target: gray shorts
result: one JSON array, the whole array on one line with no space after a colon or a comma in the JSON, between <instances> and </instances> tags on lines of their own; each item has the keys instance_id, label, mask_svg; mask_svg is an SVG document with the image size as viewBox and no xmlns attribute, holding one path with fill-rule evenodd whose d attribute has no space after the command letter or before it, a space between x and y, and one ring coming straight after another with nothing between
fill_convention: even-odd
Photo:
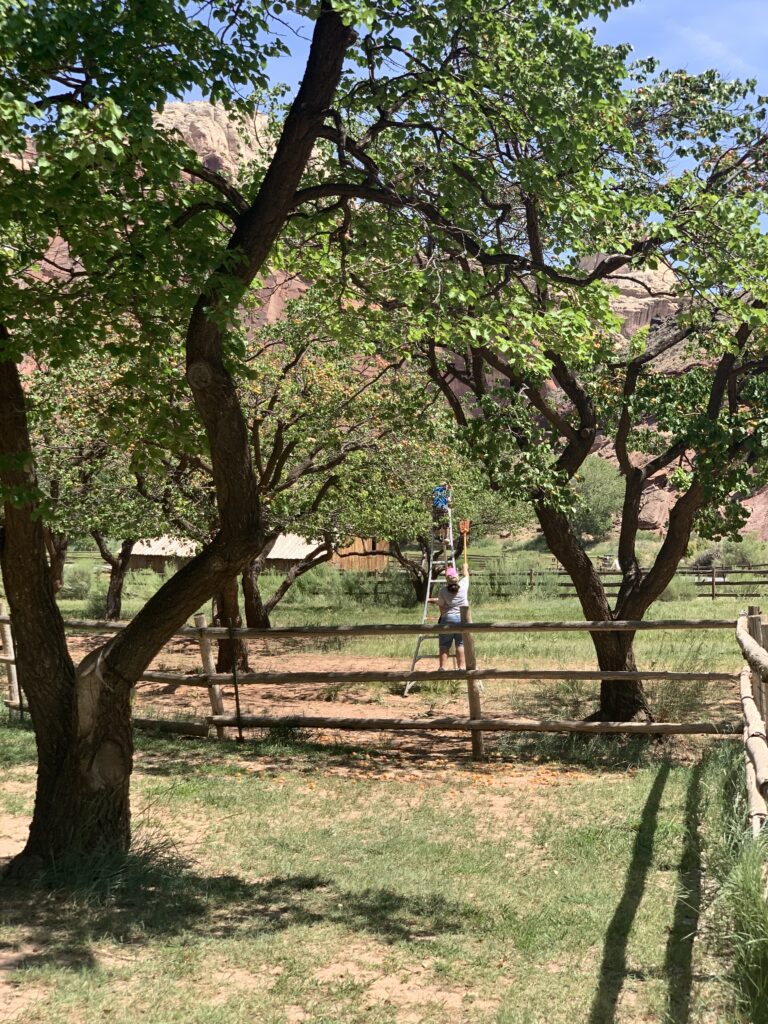
<instances>
[{"instance_id":1,"label":"gray shorts","mask_svg":"<svg viewBox=\"0 0 768 1024\"><path fill-rule=\"evenodd\" d=\"M450 650L452 643L458 648L464 645L463 633L438 633L439 647L439 651L444 652ZM438 621L441 624L460 624L461 620L451 616L449 617L441 615Z\"/></svg>"}]
</instances>

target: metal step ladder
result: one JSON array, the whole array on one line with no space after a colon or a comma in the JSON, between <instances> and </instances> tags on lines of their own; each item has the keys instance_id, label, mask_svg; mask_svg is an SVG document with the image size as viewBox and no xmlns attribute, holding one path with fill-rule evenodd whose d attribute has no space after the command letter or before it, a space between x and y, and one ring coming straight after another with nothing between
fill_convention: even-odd
<instances>
[{"instance_id":1,"label":"metal step ladder","mask_svg":"<svg viewBox=\"0 0 768 1024\"><path fill-rule=\"evenodd\" d=\"M428 567L428 578L422 612L422 625L427 622L430 607L429 600L433 595L433 587L443 585L443 574L448 566L455 568L455 548L453 535L452 510L448 505L445 517L438 521L433 521L431 534ZM418 635L410 670L414 670L417 662L428 655L421 653L422 645L428 640L439 641L439 634L430 633ZM404 696L407 696L415 681L408 681L404 689Z\"/></svg>"}]
</instances>

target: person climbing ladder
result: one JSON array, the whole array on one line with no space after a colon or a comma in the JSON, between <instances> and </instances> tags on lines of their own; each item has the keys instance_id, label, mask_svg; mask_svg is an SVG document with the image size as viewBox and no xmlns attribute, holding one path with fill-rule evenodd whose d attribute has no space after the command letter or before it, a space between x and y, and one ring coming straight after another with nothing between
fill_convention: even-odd
<instances>
[{"instance_id":1,"label":"person climbing ladder","mask_svg":"<svg viewBox=\"0 0 768 1024\"><path fill-rule=\"evenodd\" d=\"M432 495L433 538L437 539L443 544L445 543L452 500L452 487L448 481L444 481L433 488Z\"/></svg>"},{"instance_id":2,"label":"person climbing ladder","mask_svg":"<svg viewBox=\"0 0 768 1024\"><path fill-rule=\"evenodd\" d=\"M469 572L467 554L470 520L462 520L459 525L462 536L460 546L454 550L451 504L444 505L445 527L440 526L435 517L434 494L441 488L450 488L446 482L433 489L433 530L428 562L428 570L422 614L422 623L428 622L430 605L439 604L441 616L444 605L449 622L460 621L462 607L468 606ZM418 637L410 669L415 670L417 662L425 656L420 652L425 641L438 639L439 669L446 669L449 652L455 640L457 667L464 667L464 654L461 634L432 634L422 634ZM464 553L464 579L460 581L456 568L455 555L459 549ZM434 586L439 584L444 573L446 582L436 598L432 596ZM413 683L408 681L402 695L407 696L411 690ZM441 594L446 599L440 604Z\"/></svg>"}]
</instances>

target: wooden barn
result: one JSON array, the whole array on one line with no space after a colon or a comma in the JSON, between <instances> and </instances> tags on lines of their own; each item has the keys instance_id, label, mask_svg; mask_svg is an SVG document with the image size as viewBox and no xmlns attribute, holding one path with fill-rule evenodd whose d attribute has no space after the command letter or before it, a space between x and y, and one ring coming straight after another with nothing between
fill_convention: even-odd
<instances>
[{"instance_id":1,"label":"wooden barn","mask_svg":"<svg viewBox=\"0 0 768 1024\"><path fill-rule=\"evenodd\" d=\"M340 548L338 553L333 556L331 563L343 571L374 572L383 572L392 561L388 554L390 542L375 538L357 538L348 546Z\"/></svg>"},{"instance_id":2,"label":"wooden barn","mask_svg":"<svg viewBox=\"0 0 768 1024\"><path fill-rule=\"evenodd\" d=\"M316 543L292 533L279 535L266 559L265 568L272 571L285 572L298 563L316 548Z\"/></svg>"},{"instance_id":3,"label":"wooden barn","mask_svg":"<svg viewBox=\"0 0 768 1024\"><path fill-rule=\"evenodd\" d=\"M386 568L390 560L387 554L389 543L375 538L355 538L352 544L342 548L331 557L330 564L342 571L375 572L382 571ZM284 572L299 562L314 550L317 544L291 532L278 537L266 561L266 568Z\"/></svg>"},{"instance_id":4,"label":"wooden barn","mask_svg":"<svg viewBox=\"0 0 768 1024\"><path fill-rule=\"evenodd\" d=\"M192 541L176 538L167 535L159 538L139 540L135 545L130 560L130 570L150 569L162 574L167 568L178 569L189 561L196 552L196 546Z\"/></svg>"}]
</instances>

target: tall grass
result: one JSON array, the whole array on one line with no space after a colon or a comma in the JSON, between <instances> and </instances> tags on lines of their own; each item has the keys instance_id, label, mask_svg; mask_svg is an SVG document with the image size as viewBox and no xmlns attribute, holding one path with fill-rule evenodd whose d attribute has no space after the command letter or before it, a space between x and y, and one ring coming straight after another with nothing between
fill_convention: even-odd
<instances>
[{"instance_id":1,"label":"tall grass","mask_svg":"<svg viewBox=\"0 0 768 1024\"><path fill-rule=\"evenodd\" d=\"M753 1024L768 1024L768 902L766 898L766 880L768 873L768 835L754 839L748 829L744 773L744 756L741 744L723 744L709 751L704 764L705 842L708 869L720 887L713 914L723 951L732 963L732 982L743 1021Z\"/></svg>"}]
</instances>

